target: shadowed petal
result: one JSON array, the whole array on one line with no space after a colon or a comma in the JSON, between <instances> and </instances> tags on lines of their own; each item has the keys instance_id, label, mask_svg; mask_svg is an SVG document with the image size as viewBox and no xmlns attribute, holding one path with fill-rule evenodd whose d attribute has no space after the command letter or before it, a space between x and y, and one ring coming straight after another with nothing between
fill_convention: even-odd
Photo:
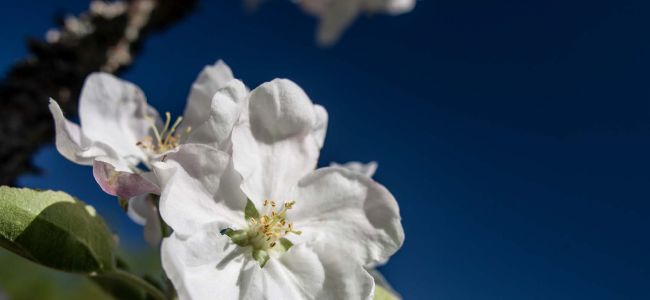
<instances>
[{"instance_id":1,"label":"shadowed petal","mask_svg":"<svg viewBox=\"0 0 650 300\"><path fill-rule=\"evenodd\" d=\"M404 234L399 213L399 209L396 201L387 189L366 176L346 169L329 167L317 170L302 180L296 192L294 209L289 211L288 218L295 222L295 227L304 233L291 238L296 240L315 245L314 247L333 247L339 245L348 258L356 259L364 266L373 265L384 261L400 248L404 240Z\"/></svg>"},{"instance_id":2,"label":"shadowed petal","mask_svg":"<svg viewBox=\"0 0 650 300\"><path fill-rule=\"evenodd\" d=\"M203 144L207 145L229 152L231 151L231 135L233 128L245 106L244 105L248 91L241 81L234 79L229 82L226 86L218 91L213 97L208 119L196 129L192 130L187 142Z\"/></svg>"},{"instance_id":3,"label":"shadowed petal","mask_svg":"<svg viewBox=\"0 0 650 300\"><path fill-rule=\"evenodd\" d=\"M242 189L251 200L259 206L264 199L285 200L280 198L286 197L301 178L315 168L319 153L318 138L314 138L314 126L316 122L317 110L302 89L292 82L285 79L277 79L266 83L252 91L249 97L248 113L243 113L232 134L234 167L243 177Z\"/></svg>"},{"instance_id":4,"label":"shadowed petal","mask_svg":"<svg viewBox=\"0 0 650 300\"><path fill-rule=\"evenodd\" d=\"M144 226L144 231L143 233L145 240L149 244L156 247L160 242L162 238L162 232L160 219L156 205L151 195L141 195L136 197L130 198L128 204L127 215L137 224Z\"/></svg>"},{"instance_id":5,"label":"shadowed petal","mask_svg":"<svg viewBox=\"0 0 650 300\"><path fill-rule=\"evenodd\" d=\"M108 157L97 157L93 163L93 174L97 182L105 193L124 198L129 198L145 194L159 194L160 190L157 184L150 179L139 174L134 173L129 167L122 162Z\"/></svg>"},{"instance_id":6,"label":"shadowed petal","mask_svg":"<svg viewBox=\"0 0 650 300\"><path fill-rule=\"evenodd\" d=\"M366 164L359 162L349 162L344 164L332 163L329 165L332 167L339 167L347 169L364 175L369 177L373 177L376 171L378 166L376 162L373 161Z\"/></svg>"},{"instance_id":7,"label":"shadowed petal","mask_svg":"<svg viewBox=\"0 0 650 300\"><path fill-rule=\"evenodd\" d=\"M84 135L79 126L65 119L58 103L50 98L49 108L54 119L56 132L55 143L58 152L69 160L82 165L92 165L94 157L99 156L103 156L111 154L115 155L108 146L92 142Z\"/></svg>"},{"instance_id":8,"label":"shadowed petal","mask_svg":"<svg viewBox=\"0 0 650 300\"><path fill-rule=\"evenodd\" d=\"M230 68L221 59L213 65L205 66L192 85L183 116L184 120L181 130L187 127L196 128L209 118L211 104L213 97L218 90L226 86L234 77Z\"/></svg>"},{"instance_id":9,"label":"shadowed petal","mask_svg":"<svg viewBox=\"0 0 650 300\"><path fill-rule=\"evenodd\" d=\"M154 109L148 106L143 92L133 84L106 73L93 73L87 77L82 90L79 103L79 114L82 132L88 139L108 145L115 151L120 158L128 159L134 164L146 159L146 155L136 144L149 134L152 122L157 122L158 116Z\"/></svg>"},{"instance_id":10,"label":"shadowed petal","mask_svg":"<svg viewBox=\"0 0 650 300\"><path fill-rule=\"evenodd\" d=\"M245 225L243 214L243 209L246 203L245 197L239 189L239 175L234 172L230 163L230 158L228 154L208 146L197 144L186 144L180 146L177 152L169 153L165 161L154 163L154 170L160 181L162 188L160 202L160 211L163 218L174 230L178 234L185 236L194 232L206 224L217 222L223 225L222 229L235 224Z\"/></svg>"}]
</instances>

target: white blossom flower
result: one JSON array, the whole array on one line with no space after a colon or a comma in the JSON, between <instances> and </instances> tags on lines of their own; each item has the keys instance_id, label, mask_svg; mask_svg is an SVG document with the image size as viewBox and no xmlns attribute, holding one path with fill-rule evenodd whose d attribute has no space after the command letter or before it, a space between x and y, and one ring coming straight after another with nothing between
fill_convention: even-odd
<instances>
[{"instance_id":1,"label":"white blossom flower","mask_svg":"<svg viewBox=\"0 0 650 300\"><path fill-rule=\"evenodd\" d=\"M179 144L191 140L193 135L192 128L204 135L206 131L200 127L208 120L213 96L219 89L227 87L234 78L230 69L222 60L213 65L205 67L192 86L183 117L179 117L173 122L170 114L166 112L164 123L160 118L158 112L146 103L144 93L133 84L106 73L95 73L88 76L82 90L79 102L79 112L80 126L65 119L57 101L50 100L50 110L54 118L56 133L56 147L63 156L79 165L93 165L93 175L100 186L106 193L123 198L129 199L129 214L135 222L145 225L145 239L154 243L160 240L160 226L157 212L148 194L160 194L158 180L150 170L152 163L158 160L167 153L176 149Z\"/></svg>"},{"instance_id":2,"label":"white blossom flower","mask_svg":"<svg viewBox=\"0 0 650 300\"><path fill-rule=\"evenodd\" d=\"M154 163L154 168L163 185L160 203L161 216L175 230L171 236L163 240L162 251L163 267L176 288L180 299L344 299L371 299L374 292L374 280L364 267L384 260L398 250L404 239L397 203L388 190L365 175L339 167L315 169L326 131L327 114L323 108L312 103L300 87L288 80L274 80L259 87L237 102L243 104L230 111L238 120L231 132L231 153L201 144L182 145L178 151L168 155L166 161Z\"/></svg>"},{"instance_id":3,"label":"white blossom flower","mask_svg":"<svg viewBox=\"0 0 650 300\"><path fill-rule=\"evenodd\" d=\"M335 163L331 163L330 166L335 167L339 167L344 168L349 170L372 178L376 171L378 166L377 162L373 161L366 163L358 162L355 161L342 164ZM388 257L384 260L366 266L367 270L375 280L375 284L383 287L386 291L390 293L397 299L401 299L401 297L392 287L380 272L375 268L379 266L384 265L388 262Z\"/></svg>"},{"instance_id":4,"label":"white blossom flower","mask_svg":"<svg viewBox=\"0 0 650 300\"><path fill-rule=\"evenodd\" d=\"M359 162L350 162L342 164L334 163L334 162L330 164L330 166L335 167L339 167L351 170L372 178L374 175L378 167L377 162L371 161L373 162L366 163L366 164Z\"/></svg>"},{"instance_id":5,"label":"white blossom flower","mask_svg":"<svg viewBox=\"0 0 650 300\"><path fill-rule=\"evenodd\" d=\"M320 22L316 40L323 45L330 45L336 42L344 30L351 25L355 18L360 14L364 12L371 13L387 13L392 15L396 15L408 12L414 8L416 0L294 0L308 13L314 15L320 18Z\"/></svg>"}]
</instances>

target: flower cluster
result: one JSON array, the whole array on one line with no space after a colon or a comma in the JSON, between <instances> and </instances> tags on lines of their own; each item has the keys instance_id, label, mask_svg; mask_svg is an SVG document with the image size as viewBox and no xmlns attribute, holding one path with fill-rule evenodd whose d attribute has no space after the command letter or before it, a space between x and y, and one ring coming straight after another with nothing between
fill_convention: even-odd
<instances>
[{"instance_id":1,"label":"flower cluster","mask_svg":"<svg viewBox=\"0 0 650 300\"><path fill-rule=\"evenodd\" d=\"M402 246L404 237L397 203L388 189L371 179L377 165L354 163L315 169L326 134L328 116L325 108L314 104L298 85L288 79L275 79L251 90L233 76L223 61L204 69L192 87L184 115L174 121L168 113L163 120L153 108L147 105L143 93L134 85L105 74L92 74L85 83L80 102L80 126L65 120L57 103L52 100L50 107L56 123L56 145L60 153L74 162L93 166L93 173L101 188L108 193L129 200L128 212L137 221L145 225L145 237L154 244L161 236L159 217L174 231L162 240L162 264L180 299L372 299L375 289L372 268L383 263Z\"/></svg>"}]
</instances>

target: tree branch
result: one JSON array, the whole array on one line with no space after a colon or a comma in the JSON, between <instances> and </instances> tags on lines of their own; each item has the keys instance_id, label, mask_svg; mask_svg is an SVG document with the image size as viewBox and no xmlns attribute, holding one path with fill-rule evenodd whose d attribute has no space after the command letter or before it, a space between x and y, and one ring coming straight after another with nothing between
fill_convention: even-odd
<instances>
[{"instance_id":1,"label":"tree branch","mask_svg":"<svg viewBox=\"0 0 650 300\"><path fill-rule=\"evenodd\" d=\"M18 177L27 172L33 173L37 171L30 163L31 156L42 146L53 141L53 122L48 109L48 98L55 98L67 115L75 115L77 111L77 101L81 87L86 76L92 72L103 71L115 73L129 66L139 51L143 40L151 34L175 23L187 15L196 5L197 0L135 0L108 2L93 0L88 11L77 17L67 17L60 20L60 28L51 30L47 32L45 41L32 39L28 40L30 55L13 66L0 84L0 185L13 184Z\"/></svg>"}]
</instances>

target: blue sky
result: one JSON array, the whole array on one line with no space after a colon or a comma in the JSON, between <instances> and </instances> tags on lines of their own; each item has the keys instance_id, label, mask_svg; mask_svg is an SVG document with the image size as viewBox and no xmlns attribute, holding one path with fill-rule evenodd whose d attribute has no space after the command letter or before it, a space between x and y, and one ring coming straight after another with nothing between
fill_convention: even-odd
<instances>
[{"instance_id":1,"label":"blue sky","mask_svg":"<svg viewBox=\"0 0 650 300\"><path fill-rule=\"evenodd\" d=\"M329 109L330 124L321 164L355 160L380 162L376 179L392 191L400 203L407 243L381 271L406 299L648 299L650 295L650 244L648 240L650 201L650 78L649 3L645 1L519 1L491 0L419 1L414 12L398 17L362 16L335 47L323 49L314 44L315 19L305 15L289 2L274 0L252 15L244 11L238 1L202 1L199 9L185 21L148 40L137 63L122 76L142 86L150 102L160 110L181 114L190 84L203 66L223 58L243 81L252 87L276 77L290 78L302 86L313 100ZM118 205L95 185L90 169L73 165L47 146L34 159L44 170L43 176L26 176L19 181L26 186L64 190L95 205L128 246L139 246L140 231L120 211ZM40 36L50 27L55 12L77 12L86 8L84 1L51 1L39 0L0 4L4 13L0 23L0 66L4 70L26 53L23 41L27 35Z\"/></svg>"}]
</instances>

